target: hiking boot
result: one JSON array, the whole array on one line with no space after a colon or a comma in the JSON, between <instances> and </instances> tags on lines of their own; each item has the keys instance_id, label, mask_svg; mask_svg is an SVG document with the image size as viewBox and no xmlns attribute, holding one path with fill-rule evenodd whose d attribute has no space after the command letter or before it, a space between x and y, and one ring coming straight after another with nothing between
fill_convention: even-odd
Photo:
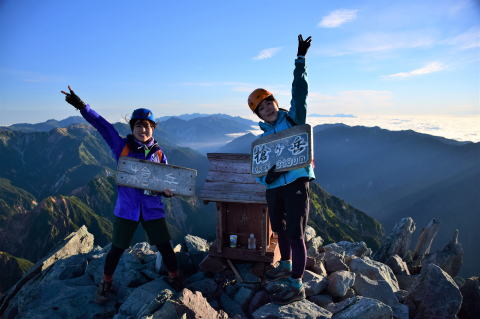
<instances>
[{"instance_id":1,"label":"hiking boot","mask_svg":"<svg viewBox=\"0 0 480 319\"><path fill-rule=\"evenodd\" d=\"M277 293L282 290L286 288L289 284L289 279L287 278L280 278L280 279L273 281L269 281L264 284L264 288L269 294L273 294Z\"/></svg>"},{"instance_id":2,"label":"hiking boot","mask_svg":"<svg viewBox=\"0 0 480 319\"><path fill-rule=\"evenodd\" d=\"M102 281L98 287L96 293L96 297L95 302L101 304L106 302L111 299L111 298L115 293L115 292L112 286L112 281L108 281L102 280Z\"/></svg>"},{"instance_id":3,"label":"hiking boot","mask_svg":"<svg viewBox=\"0 0 480 319\"><path fill-rule=\"evenodd\" d=\"M270 280L275 280L289 277L291 274L291 265L290 261L280 261L275 264L274 268L267 271L265 273L266 278Z\"/></svg>"},{"instance_id":4,"label":"hiking boot","mask_svg":"<svg viewBox=\"0 0 480 319\"><path fill-rule=\"evenodd\" d=\"M282 289L272 295L271 300L276 304L283 305L302 300L306 298L305 291L303 284L302 285L301 281L299 286L298 283L293 283L294 279L288 278L289 283L281 288Z\"/></svg>"}]
</instances>

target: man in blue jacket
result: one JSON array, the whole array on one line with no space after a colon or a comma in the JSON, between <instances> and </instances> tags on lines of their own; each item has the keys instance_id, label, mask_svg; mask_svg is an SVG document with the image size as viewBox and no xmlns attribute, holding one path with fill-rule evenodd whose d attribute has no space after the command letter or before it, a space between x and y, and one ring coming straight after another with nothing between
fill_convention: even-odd
<instances>
[{"instance_id":1,"label":"man in blue jacket","mask_svg":"<svg viewBox=\"0 0 480 319\"><path fill-rule=\"evenodd\" d=\"M180 285L176 258L170 243L170 237L166 223L164 207L161 197L170 197L174 195L168 188L159 194L144 190L123 186L117 186L118 195L114 211L115 217L113 231L112 246L106 258L103 279L97 293L97 301L102 302L106 301L112 292L112 276L125 249L129 247L132 238L139 223L141 223L148 236L150 244L155 245L161 253L168 272L167 280L177 289ZM120 137L114 126L93 110L90 105L86 104L76 95L69 85L69 93L61 91L66 97L66 101L79 110L81 114L91 125L97 129L110 148L116 161L122 156L126 156L150 161L167 164L167 158L154 139L153 134L156 124L153 114L150 110L143 108L134 110L129 122L132 133L125 138Z\"/></svg>"},{"instance_id":2,"label":"man in blue jacket","mask_svg":"<svg viewBox=\"0 0 480 319\"><path fill-rule=\"evenodd\" d=\"M266 197L272 230L278 234L278 241L281 255L281 259L275 268L266 272L266 277L273 280L281 279L272 296L273 301L279 304L285 304L304 299L305 295L302 279L306 264L306 248L304 238L304 230L307 223L309 212L309 182L315 178L312 165L284 172L275 172L276 165L273 165L266 175L256 179L267 186ZM306 124L306 100L308 92L308 85L306 79L305 56L311 43L311 36L304 40L299 34L297 57L295 61L294 79L292 85L292 93L291 106L289 111L279 108L278 103L271 92L261 88L254 90L248 98L249 107L264 121L258 124L264 132L262 136L270 135L297 125Z\"/></svg>"}]
</instances>

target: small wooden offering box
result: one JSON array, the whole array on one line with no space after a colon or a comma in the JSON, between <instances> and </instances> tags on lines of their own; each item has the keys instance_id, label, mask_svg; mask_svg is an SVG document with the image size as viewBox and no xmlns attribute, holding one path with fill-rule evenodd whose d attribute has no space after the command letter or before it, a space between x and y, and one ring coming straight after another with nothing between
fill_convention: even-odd
<instances>
[{"instance_id":1,"label":"small wooden offering box","mask_svg":"<svg viewBox=\"0 0 480 319\"><path fill-rule=\"evenodd\" d=\"M251 173L251 167L250 154L216 153L207 154L210 164L210 168L203 188L199 197L206 202L216 202L217 212L216 242L210 251L211 255L238 260L267 262L271 263L279 259L279 254L276 235L271 230L265 196L265 186L259 184ZM256 244L256 249L248 249L248 239L251 233L255 236ZM230 247L230 235L237 235L236 247Z\"/></svg>"}]
</instances>

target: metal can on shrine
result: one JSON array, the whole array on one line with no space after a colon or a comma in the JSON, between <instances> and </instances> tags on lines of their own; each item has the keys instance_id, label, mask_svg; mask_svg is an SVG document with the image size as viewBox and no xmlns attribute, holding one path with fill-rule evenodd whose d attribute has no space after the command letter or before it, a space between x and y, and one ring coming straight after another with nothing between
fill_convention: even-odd
<instances>
[{"instance_id":1,"label":"metal can on shrine","mask_svg":"<svg viewBox=\"0 0 480 319\"><path fill-rule=\"evenodd\" d=\"M232 248L236 248L237 244L237 235L230 235L230 247Z\"/></svg>"}]
</instances>

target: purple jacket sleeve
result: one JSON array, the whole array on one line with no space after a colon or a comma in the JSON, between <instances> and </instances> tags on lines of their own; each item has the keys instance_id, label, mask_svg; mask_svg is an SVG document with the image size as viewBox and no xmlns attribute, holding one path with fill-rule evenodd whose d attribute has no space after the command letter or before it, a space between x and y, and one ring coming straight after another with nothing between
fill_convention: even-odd
<instances>
[{"instance_id":1,"label":"purple jacket sleeve","mask_svg":"<svg viewBox=\"0 0 480 319\"><path fill-rule=\"evenodd\" d=\"M110 123L105 119L97 113L87 104L80 112L87 122L88 122L98 131L109 146L116 160L118 159L123 148L125 144L124 140L120 137L118 133L111 123Z\"/></svg>"}]
</instances>

